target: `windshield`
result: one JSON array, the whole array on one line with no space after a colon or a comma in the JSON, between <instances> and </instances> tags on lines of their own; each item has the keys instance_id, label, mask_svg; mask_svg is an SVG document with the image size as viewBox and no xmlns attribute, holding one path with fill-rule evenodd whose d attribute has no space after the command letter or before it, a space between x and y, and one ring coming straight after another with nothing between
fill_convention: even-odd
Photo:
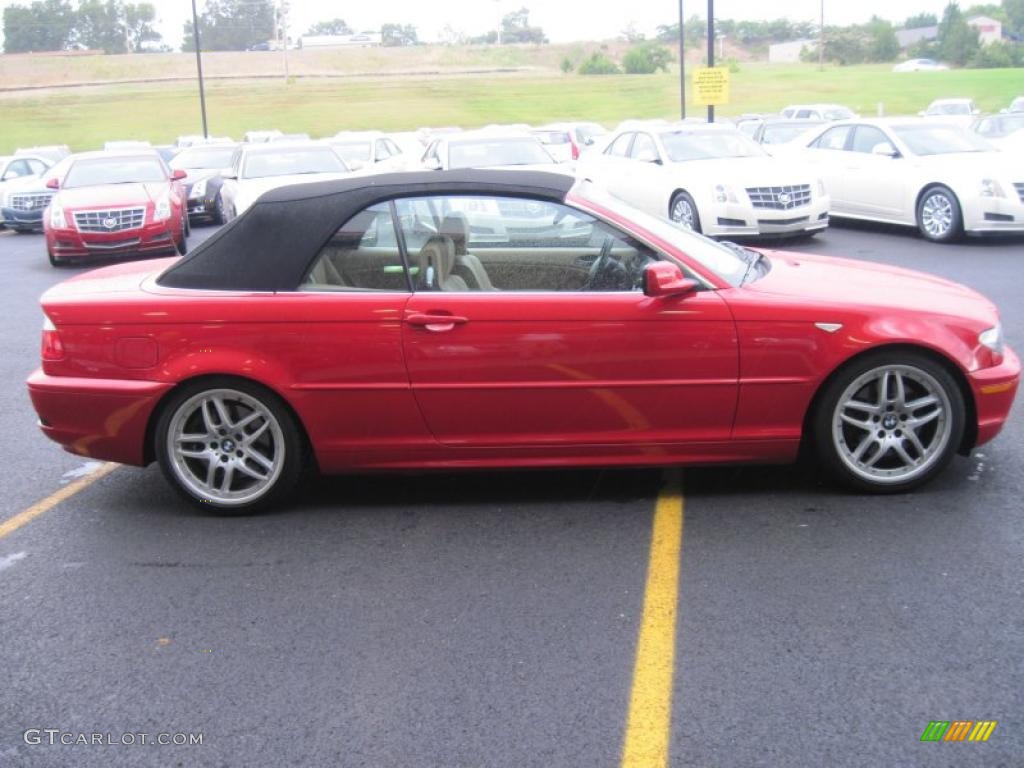
<instances>
[{"instance_id":1,"label":"windshield","mask_svg":"<svg viewBox=\"0 0 1024 768\"><path fill-rule=\"evenodd\" d=\"M362 142L332 143L331 145L336 152L343 158L346 163L358 162L365 163L369 162L371 155L371 145L367 140Z\"/></svg>"},{"instance_id":2,"label":"windshield","mask_svg":"<svg viewBox=\"0 0 1024 768\"><path fill-rule=\"evenodd\" d=\"M825 120L830 121L848 119L856 116L850 109L842 107L838 107L836 108L827 108L821 111Z\"/></svg>"},{"instance_id":3,"label":"windshield","mask_svg":"<svg viewBox=\"0 0 1024 768\"><path fill-rule=\"evenodd\" d=\"M589 182L579 182L570 194L577 194L585 202L591 202L614 211L647 232L675 247L733 286L739 286L747 270L748 262L741 258L735 250L679 225L636 209Z\"/></svg>"},{"instance_id":4,"label":"windshield","mask_svg":"<svg viewBox=\"0 0 1024 768\"><path fill-rule=\"evenodd\" d=\"M994 147L978 136L968 131L953 126L937 125L933 126L921 125L893 126L893 131L915 155L925 156L969 152L993 151Z\"/></svg>"},{"instance_id":5,"label":"windshield","mask_svg":"<svg viewBox=\"0 0 1024 768\"><path fill-rule=\"evenodd\" d=\"M762 136L762 142L766 144L779 144L788 142L817 124L815 121L802 121L804 122L792 124L766 124Z\"/></svg>"},{"instance_id":6,"label":"windshield","mask_svg":"<svg viewBox=\"0 0 1024 768\"><path fill-rule=\"evenodd\" d=\"M535 138L482 139L474 141L460 141L449 146L449 169L461 169L478 167L547 164L553 164L554 160L543 148Z\"/></svg>"},{"instance_id":7,"label":"windshield","mask_svg":"<svg viewBox=\"0 0 1024 768\"><path fill-rule=\"evenodd\" d=\"M926 114L931 115L971 115L971 108L970 104L964 103L946 103L944 104L934 104L929 107Z\"/></svg>"},{"instance_id":8,"label":"windshield","mask_svg":"<svg viewBox=\"0 0 1024 768\"><path fill-rule=\"evenodd\" d=\"M63 185L66 189L98 185L155 182L162 182L168 180L162 162L157 156L137 158L108 158L89 160L80 160L73 163Z\"/></svg>"},{"instance_id":9,"label":"windshield","mask_svg":"<svg viewBox=\"0 0 1024 768\"><path fill-rule=\"evenodd\" d=\"M282 149L252 153L246 157L242 178L261 178L294 175L324 173L343 173L348 170L338 155L330 147L314 147L316 148Z\"/></svg>"},{"instance_id":10,"label":"windshield","mask_svg":"<svg viewBox=\"0 0 1024 768\"><path fill-rule=\"evenodd\" d=\"M185 149L178 153L170 163L172 169L203 169L218 170L229 166L235 149L232 145L227 146L205 147L196 147Z\"/></svg>"},{"instance_id":11,"label":"windshield","mask_svg":"<svg viewBox=\"0 0 1024 768\"><path fill-rule=\"evenodd\" d=\"M562 145L569 144L571 139L568 133L564 131L537 131L533 134L545 145Z\"/></svg>"},{"instance_id":12,"label":"windshield","mask_svg":"<svg viewBox=\"0 0 1024 768\"><path fill-rule=\"evenodd\" d=\"M1018 115L1009 115L999 118L997 125L997 134L1003 136L1008 135L1017 131L1024 130L1024 114Z\"/></svg>"},{"instance_id":13,"label":"windshield","mask_svg":"<svg viewBox=\"0 0 1024 768\"><path fill-rule=\"evenodd\" d=\"M667 131L660 134L662 142L671 161L682 162L707 159L760 157L766 155L760 147L738 131L703 130L687 130L683 131Z\"/></svg>"}]
</instances>

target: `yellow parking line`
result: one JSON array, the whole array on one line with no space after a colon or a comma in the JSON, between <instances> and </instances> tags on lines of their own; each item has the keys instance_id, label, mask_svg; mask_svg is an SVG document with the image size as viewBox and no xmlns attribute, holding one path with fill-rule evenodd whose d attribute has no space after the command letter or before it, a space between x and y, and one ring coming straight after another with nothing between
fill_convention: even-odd
<instances>
[{"instance_id":1,"label":"yellow parking line","mask_svg":"<svg viewBox=\"0 0 1024 768\"><path fill-rule=\"evenodd\" d=\"M81 491L112 472L120 465L115 463L106 463L97 470L89 475L71 483L16 515L0 523L0 539L2 539Z\"/></svg>"},{"instance_id":2,"label":"yellow parking line","mask_svg":"<svg viewBox=\"0 0 1024 768\"><path fill-rule=\"evenodd\" d=\"M678 473L670 472L657 500L653 524L648 569L621 765L625 768L662 768L668 765L670 736L679 573L684 521L684 502Z\"/></svg>"}]
</instances>

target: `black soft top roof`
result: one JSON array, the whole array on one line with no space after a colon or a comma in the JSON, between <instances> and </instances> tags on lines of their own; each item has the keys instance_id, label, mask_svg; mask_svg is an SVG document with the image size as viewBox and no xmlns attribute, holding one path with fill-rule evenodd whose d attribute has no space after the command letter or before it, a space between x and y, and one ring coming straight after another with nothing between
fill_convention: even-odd
<instances>
[{"instance_id":1,"label":"black soft top roof","mask_svg":"<svg viewBox=\"0 0 1024 768\"><path fill-rule=\"evenodd\" d=\"M357 213L374 204L397 197L456 194L498 194L562 201L576 180L570 176L558 173L509 170L462 170L458 171L428 171L361 176L337 180L287 186L267 192L244 214L230 223L160 275L157 281L160 286L197 289L260 291L293 291L301 282L321 248L342 225Z\"/></svg>"}]
</instances>

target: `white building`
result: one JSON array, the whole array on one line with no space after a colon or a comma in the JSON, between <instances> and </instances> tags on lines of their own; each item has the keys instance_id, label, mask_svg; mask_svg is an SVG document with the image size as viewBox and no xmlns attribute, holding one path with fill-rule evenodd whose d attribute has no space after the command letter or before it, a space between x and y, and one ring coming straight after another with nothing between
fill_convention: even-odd
<instances>
[{"instance_id":1,"label":"white building","mask_svg":"<svg viewBox=\"0 0 1024 768\"><path fill-rule=\"evenodd\" d=\"M982 45L986 45L1001 40L1003 36L1002 31L1002 24L998 20L983 16L976 16L968 19L968 24L977 30L979 35L979 39Z\"/></svg>"},{"instance_id":2,"label":"white building","mask_svg":"<svg viewBox=\"0 0 1024 768\"><path fill-rule=\"evenodd\" d=\"M769 63L797 63L801 61L801 54L805 48L809 50L817 50L817 41L813 39L805 39L769 45Z\"/></svg>"},{"instance_id":3,"label":"white building","mask_svg":"<svg viewBox=\"0 0 1024 768\"><path fill-rule=\"evenodd\" d=\"M346 47L354 46L359 47L378 46L382 45L382 35L378 32L364 32L347 35L331 35L303 36L299 39L298 47L305 49L312 48Z\"/></svg>"}]
</instances>

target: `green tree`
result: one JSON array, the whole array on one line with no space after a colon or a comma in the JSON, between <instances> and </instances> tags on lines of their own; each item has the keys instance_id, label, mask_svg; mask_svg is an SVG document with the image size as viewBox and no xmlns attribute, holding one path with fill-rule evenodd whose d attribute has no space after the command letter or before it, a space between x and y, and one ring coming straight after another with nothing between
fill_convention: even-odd
<instances>
[{"instance_id":1,"label":"green tree","mask_svg":"<svg viewBox=\"0 0 1024 768\"><path fill-rule=\"evenodd\" d=\"M417 28L411 24L403 25L391 23L382 25L381 30L382 40L383 46L394 47L399 46L414 45L418 43Z\"/></svg>"},{"instance_id":2,"label":"green tree","mask_svg":"<svg viewBox=\"0 0 1024 768\"><path fill-rule=\"evenodd\" d=\"M149 3L142 3L138 4L125 4L124 9L124 23L127 30L129 49L136 52L140 51L144 42L161 40L162 36L153 26L156 20L156 11L153 5Z\"/></svg>"},{"instance_id":3,"label":"green tree","mask_svg":"<svg viewBox=\"0 0 1024 768\"><path fill-rule=\"evenodd\" d=\"M957 3L951 1L945 8L942 20L939 25L938 34L939 49L941 58L951 64L963 66L971 59L980 46L978 32L968 24Z\"/></svg>"},{"instance_id":4,"label":"green tree","mask_svg":"<svg viewBox=\"0 0 1024 768\"><path fill-rule=\"evenodd\" d=\"M621 70L617 64L605 54L600 52L596 52L582 62L578 70L579 74L584 75L606 75L621 74Z\"/></svg>"},{"instance_id":5,"label":"green tree","mask_svg":"<svg viewBox=\"0 0 1024 768\"><path fill-rule=\"evenodd\" d=\"M1024 38L1024 0L1003 0L1002 4L1002 8L1007 19L1008 31L1020 38Z\"/></svg>"},{"instance_id":6,"label":"green tree","mask_svg":"<svg viewBox=\"0 0 1024 768\"><path fill-rule=\"evenodd\" d=\"M44 51L57 51L66 49L73 39L76 14L68 0L38 0L28 5L11 5L4 9L3 18L4 40L4 52L9 53Z\"/></svg>"},{"instance_id":7,"label":"green tree","mask_svg":"<svg viewBox=\"0 0 1024 768\"><path fill-rule=\"evenodd\" d=\"M127 49L127 31L123 22L123 9L117 0L83 0L78 10L75 30L77 42L91 50L102 50L107 53L125 53Z\"/></svg>"},{"instance_id":8,"label":"green tree","mask_svg":"<svg viewBox=\"0 0 1024 768\"><path fill-rule=\"evenodd\" d=\"M895 60L899 56L900 48L893 25L889 22L874 15L865 26L868 39L866 45L866 57L868 61L877 62L887 62Z\"/></svg>"},{"instance_id":9,"label":"green tree","mask_svg":"<svg viewBox=\"0 0 1024 768\"><path fill-rule=\"evenodd\" d=\"M506 14L502 20L501 39L502 43L533 43L540 44L548 42L541 27L529 26L529 11L525 6L518 10Z\"/></svg>"},{"instance_id":10,"label":"green tree","mask_svg":"<svg viewBox=\"0 0 1024 768\"><path fill-rule=\"evenodd\" d=\"M353 31L346 22L346 21L340 18L331 20L318 22L311 26L305 35L312 36L332 36L351 35Z\"/></svg>"},{"instance_id":11,"label":"green tree","mask_svg":"<svg viewBox=\"0 0 1024 768\"><path fill-rule=\"evenodd\" d=\"M928 13L920 13L907 18L903 25L903 29L916 29L937 26L938 20L934 14Z\"/></svg>"},{"instance_id":12,"label":"green tree","mask_svg":"<svg viewBox=\"0 0 1024 768\"><path fill-rule=\"evenodd\" d=\"M667 71L669 64L672 60L672 56L666 48L654 42L634 44L623 58L623 70L629 74L652 74L660 70Z\"/></svg>"},{"instance_id":13,"label":"green tree","mask_svg":"<svg viewBox=\"0 0 1024 768\"><path fill-rule=\"evenodd\" d=\"M275 9L271 0L206 0L206 11L198 18L203 50L223 51L232 50L245 50L257 43L272 39L275 35ZM183 51L195 51L195 46L192 22L188 21L184 26Z\"/></svg>"},{"instance_id":14,"label":"green tree","mask_svg":"<svg viewBox=\"0 0 1024 768\"><path fill-rule=\"evenodd\" d=\"M827 27L825 31L824 50L823 56L825 60L844 66L862 63L867 59L867 50L866 35L863 30L855 27ZM806 61L818 61L818 55L817 50L806 46L801 53L801 58Z\"/></svg>"}]
</instances>

